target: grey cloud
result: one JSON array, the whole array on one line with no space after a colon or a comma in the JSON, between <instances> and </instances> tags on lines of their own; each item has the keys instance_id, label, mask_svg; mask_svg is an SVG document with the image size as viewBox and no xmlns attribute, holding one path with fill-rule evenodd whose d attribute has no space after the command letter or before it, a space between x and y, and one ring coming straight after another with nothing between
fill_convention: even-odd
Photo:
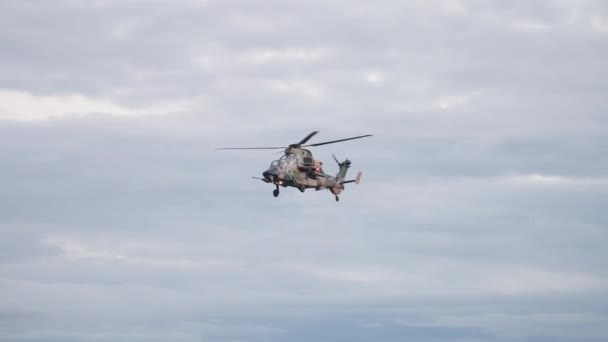
<instances>
[{"instance_id":1,"label":"grey cloud","mask_svg":"<svg viewBox=\"0 0 608 342\"><path fill-rule=\"evenodd\" d=\"M0 256L0 336L7 341L175 340L180 341L418 340L507 341L601 341L607 338L606 216L602 205L607 201L605 71L606 33L592 26L593 18L607 18L604 2L413 1L375 5L365 2L297 2L197 1L176 3L107 1L91 4L69 1L43 3L7 1L0 12L0 92L27 94L38 106L9 101L0 104ZM348 187L339 205L326 192L285 191L275 200L268 186L254 180L275 156L266 152L217 152L212 149L221 146L289 144L318 128L318 141L363 133L376 134L371 139L318 148L314 152L328 170L336 170L330 153L353 160L353 171L364 171L362 185ZM14 120L14 113L74 96L80 95L82 112L39 120ZM101 100L135 111L158 109L155 115L113 116L91 104Z\"/></svg>"}]
</instances>

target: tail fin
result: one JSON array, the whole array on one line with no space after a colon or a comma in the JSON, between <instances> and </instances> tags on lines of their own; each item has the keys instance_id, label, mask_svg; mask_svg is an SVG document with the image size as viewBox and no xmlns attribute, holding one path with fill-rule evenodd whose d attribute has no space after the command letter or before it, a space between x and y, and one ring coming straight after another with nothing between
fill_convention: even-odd
<instances>
[{"instance_id":1,"label":"tail fin","mask_svg":"<svg viewBox=\"0 0 608 342\"><path fill-rule=\"evenodd\" d=\"M354 183L358 185L360 182L362 174L363 173L359 172L356 177L355 179L346 181L342 181L341 184L351 183L355 182Z\"/></svg>"}]
</instances>

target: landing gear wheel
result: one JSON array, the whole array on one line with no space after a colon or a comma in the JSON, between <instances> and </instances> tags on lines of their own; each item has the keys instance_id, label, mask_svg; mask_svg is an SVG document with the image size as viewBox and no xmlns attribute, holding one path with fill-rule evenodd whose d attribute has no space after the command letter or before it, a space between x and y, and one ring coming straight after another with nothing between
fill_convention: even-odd
<instances>
[{"instance_id":1,"label":"landing gear wheel","mask_svg":"<svg viewBox=\"0 0 608 342\"><path fill-rule=\"evenodd\" d=\"M306 187L302 185L303 186L300 186L297 188L301 191L300 192L304 193L306 188Z\"/></svg>"},{"instance_id":2,"label":"landing gear wheel","mask_svg":"<svg viewBox=\"0 0 608 342\"><path fill-rule=\"evenodd\" d=\"M336 194L335 199L337 203L339 200L340 200L338 196Z\"/></svg>"},{"instance_id":3,"label":"landing gear wheel","mask_svg":"<svg viewBox=\"0 0 608 342\"><path fill-rule=\"evenodd\" d=\"M277 189L273 190L273 195L274 197L278 197L279 195L279 191L280 190Z\"/></svg>"}]
</instances>

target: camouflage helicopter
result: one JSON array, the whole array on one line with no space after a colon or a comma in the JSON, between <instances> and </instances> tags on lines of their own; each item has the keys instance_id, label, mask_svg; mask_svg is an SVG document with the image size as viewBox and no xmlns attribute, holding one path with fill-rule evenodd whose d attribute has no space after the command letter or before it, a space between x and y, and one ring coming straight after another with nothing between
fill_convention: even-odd
<instances>
[{"instance_id":1,"label":"camouflage helicopter","mask_svg":"<svg viewBox=\"0 0 608 342\"><path fill-rule=\"evenodd\" d=\"M322 167L324 163L314 159L312 153L305 147L313 147L373 136L370 134L313 144L304 145L319 131L313 131L297 143L291 144L286 147L235 147L219 148L216 150L254 150L261 149L265 150L278 149L284 149L284 153L279 159L272 161L269 168L262 173L263 178L253 177L267 183L272 183L277 187L273 192L274 197L278 197L280 192L278 187L294 187L303 192L308 188L319 190L328 189L335 197L336 201L339 201L339 195L344 189L344 184L353 183L359 184L361 177L360 171L354 180L346 180L346 174L351 165L351 161L347 159L341 162L332 154L333 157L339 167L339 171L335 176L325 173Z\"/></svg>"}]
</instances>

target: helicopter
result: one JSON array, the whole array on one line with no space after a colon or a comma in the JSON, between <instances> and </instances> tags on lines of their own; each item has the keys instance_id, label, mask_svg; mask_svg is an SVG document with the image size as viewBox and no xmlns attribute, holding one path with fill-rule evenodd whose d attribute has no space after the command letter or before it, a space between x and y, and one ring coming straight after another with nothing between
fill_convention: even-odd
<instances>
[{"instance_id":1,"label":"helicopter","mask_svg":"<svg viewBox=\"0 0 608 342\"><path fill-rule=\"evenodd\" d=\"M305 144L320 131L313 131L297 143L290 144L286 147L230 147L218 148L215 150L265 150L284 149L284 154L278 159L272 161L268 169L262 173L263 178L255 177L251 177L267 183L276 185L272 195L277 198L280 193L279 187L294 187L303 192L307 189L323 190L327 189L334 195L336 202L340 200L339 195L344 189L344 184L351 183L359 184L362 175L360 171L355 178L350 180L346 180L346 175L352 163L347 158L341 163L336 156L332 154L332 156L338 165L339 170L335 176L328 174L323 171L323 162L314 159L312 153L305 147L313 147L373 136L370 134L306 145Z\"/></svg>"}]
</instances>

